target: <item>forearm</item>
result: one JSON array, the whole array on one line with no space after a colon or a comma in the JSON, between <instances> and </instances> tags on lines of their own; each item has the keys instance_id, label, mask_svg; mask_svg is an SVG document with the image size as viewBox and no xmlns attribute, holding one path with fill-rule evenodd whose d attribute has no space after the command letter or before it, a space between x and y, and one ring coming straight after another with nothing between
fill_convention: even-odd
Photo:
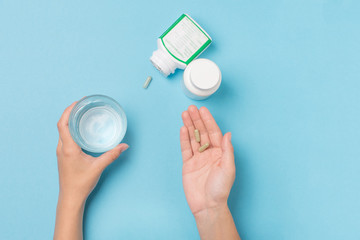
<instances>
[{"instance_id":1,"label":"forearm","mask_svg":"<svg viewBox=\"0 0 360 240\"><path fill-rule=\"evenodd\" d=\"M202 240L240 240L240 238L230 211L227 205L219 207L200 211L194 215L197 225L200 236Z\"/></svg>"},{"instance_id":2,"label":"forearm","mask_svg":"<svg viewBox=\"0 0 360 240\"><path fill-rule=\"evenodd\" d=\"M59 195L58 203L57 207L56 216L56 220L54 236L54 240L82 240L83 238L82 228L84 208L85 204L85 200L81 200L62 197L64 196Z\"/></svg>"}]
</instances>

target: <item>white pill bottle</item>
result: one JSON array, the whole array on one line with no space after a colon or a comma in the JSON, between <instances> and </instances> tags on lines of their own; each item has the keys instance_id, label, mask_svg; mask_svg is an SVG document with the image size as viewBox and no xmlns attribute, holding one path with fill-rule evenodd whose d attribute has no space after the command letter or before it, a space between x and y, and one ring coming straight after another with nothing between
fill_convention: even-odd
<instances>
[{"instance_id":1,"label":"white pill bottle","mask_svg":"<svg viewBox=\"0 0 360 240\"><path fill-rule=\"evenodd\" d=\"M182 88L185 95L190 98L196 100L202 100L206 99L216 92L219 88L221 84L222 79L222 75L220 70L218 66L212 61L204 58L200 58L191 62L186 68L184 72L182 84Z\"/></svg>"},{"instance_id":2,"label":"white pill bottle","mask_svg":"<svg viewBox=\"0 0 360 240\"><path fill-rule=\"evenodd\" d=\"M153 65L166 77L174 73L177 68L184 69L190 62L196 58L211 44L212 40L211 38L200 25L193 20L188 14L182 14L157 40L158 49L154 51L150 59Z\"/></svg>"}]
</instances>

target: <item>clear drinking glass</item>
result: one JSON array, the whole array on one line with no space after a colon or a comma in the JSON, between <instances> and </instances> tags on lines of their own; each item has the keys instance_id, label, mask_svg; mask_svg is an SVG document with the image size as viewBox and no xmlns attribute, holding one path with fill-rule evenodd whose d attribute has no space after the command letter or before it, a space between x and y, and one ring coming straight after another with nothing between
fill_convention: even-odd
<instances>
[{"instance_id":1,"label":"clear drinking glass","mask_svg":"<svg viewBox=\"0 0 360 240\"><path fill-rule=\"evenodd\" d=\"M125 113L120 105L113 99L104 95L91 95L82 99L75 105L70 114L69 121L69 127L70 133L74 141L84 150L95 153L100 153L108 151L118 145L122 140L125 135L127 127L127 119Z\"/></svg>"}]
</instances>

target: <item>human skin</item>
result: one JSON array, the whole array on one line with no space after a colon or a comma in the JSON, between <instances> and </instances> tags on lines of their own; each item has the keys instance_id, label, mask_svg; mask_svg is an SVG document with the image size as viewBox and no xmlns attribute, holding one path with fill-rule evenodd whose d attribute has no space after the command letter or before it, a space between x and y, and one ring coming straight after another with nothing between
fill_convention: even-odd
<instances>
[{"instance_id":1,"label":"human skin","mask_svg":"<svg viewBox=\"0 0 360 240\"><path fill-rule=\"evenodd\" d=\"M240 239L232 216L227 204L228 197L235 178L235 171L234 152L231 140L231 133L222 134L214 119L207 108L202 107L198 110L196 106L192 105L182 113L182 118L184 125L180 130L180 139L183 162L183 167L182 171L184 192L189 206L195 218L201 240L233 240ZM195 141L194 129L200 130L201 140L200 144ZM208 142L211 146L203 152L198 151L199 147Z\"/></svg>"},{"instance_id":2,"label":"human skin","mask_svg":"<svg viewBox=\"0 0 360 240\"><path fill-rule=\"evenodd\" d=\"M127 149L128 145L123 143L98 157L93 157L84 153L78 145L73 140L70 134L68 126L68 121L70 113L76 102L74 102L65 110L58 123L59 139L58 145L56 151L58 163L59 179L59 194L56 215L56 221L54 235L54 240L78 240L83 239L82 226L84 207L87 198L96 185L104 169L119 157L121 153Z\"/></svg>"},{"instance_id":3,"label":"human skin","mask_svg":"<svg viewBox=\"0 0 360 240\"><path fill-rule=\"evenodd\" d=\"M186 199L195 218L200 235L203 240L221 239L225 240L229 239L233 240L240 239L227 204L227 200L235 177L235 169L233 149L231 142L231 134L227 133L223 136L215 121L208 110L204 107L199 110L194 106L190 106L182 115L184 124L180 132L180 138L183 160L183 182ZM60 191L58 201L54 236L54 240L79 240L83 238L82 226L84 207L87 198L96 185L104 169L116 159L128 148L128 144L120 144L112 150L96 158L84 153L73 140L68 129L68 119L75 102L65 110L58 123L59 141L57 148ZM202 153L197 152L200 144L195 142L194 133L195 127L201 132L201 145L207 142L210 143L210 147Z\"/></svg>"}]
</instances>

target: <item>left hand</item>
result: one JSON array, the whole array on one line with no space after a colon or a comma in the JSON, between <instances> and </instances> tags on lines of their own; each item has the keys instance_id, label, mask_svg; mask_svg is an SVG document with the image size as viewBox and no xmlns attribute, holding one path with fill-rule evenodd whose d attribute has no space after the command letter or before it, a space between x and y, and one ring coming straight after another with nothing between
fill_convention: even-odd
<instances>
[{"instance_id":1,"label":"left hand","mask_svg":"<svg viewBox=\"0 0 360 240\"><path fill-rule=\"evenodd\" d=\"M121 152L125 151L128 147L128 145L123 143L118 145L113 149L105 153L98 157L93 157L84 153L79 146L75 143L70 134L68 126L68 121L70 113L76 102L74 102L65 110L58 123L59 140L56 152L58 160L58 166L60 190L59 197L74 201L84 202L95 187L104 169L120 156Z\"/></svg>"}]
</instances>

